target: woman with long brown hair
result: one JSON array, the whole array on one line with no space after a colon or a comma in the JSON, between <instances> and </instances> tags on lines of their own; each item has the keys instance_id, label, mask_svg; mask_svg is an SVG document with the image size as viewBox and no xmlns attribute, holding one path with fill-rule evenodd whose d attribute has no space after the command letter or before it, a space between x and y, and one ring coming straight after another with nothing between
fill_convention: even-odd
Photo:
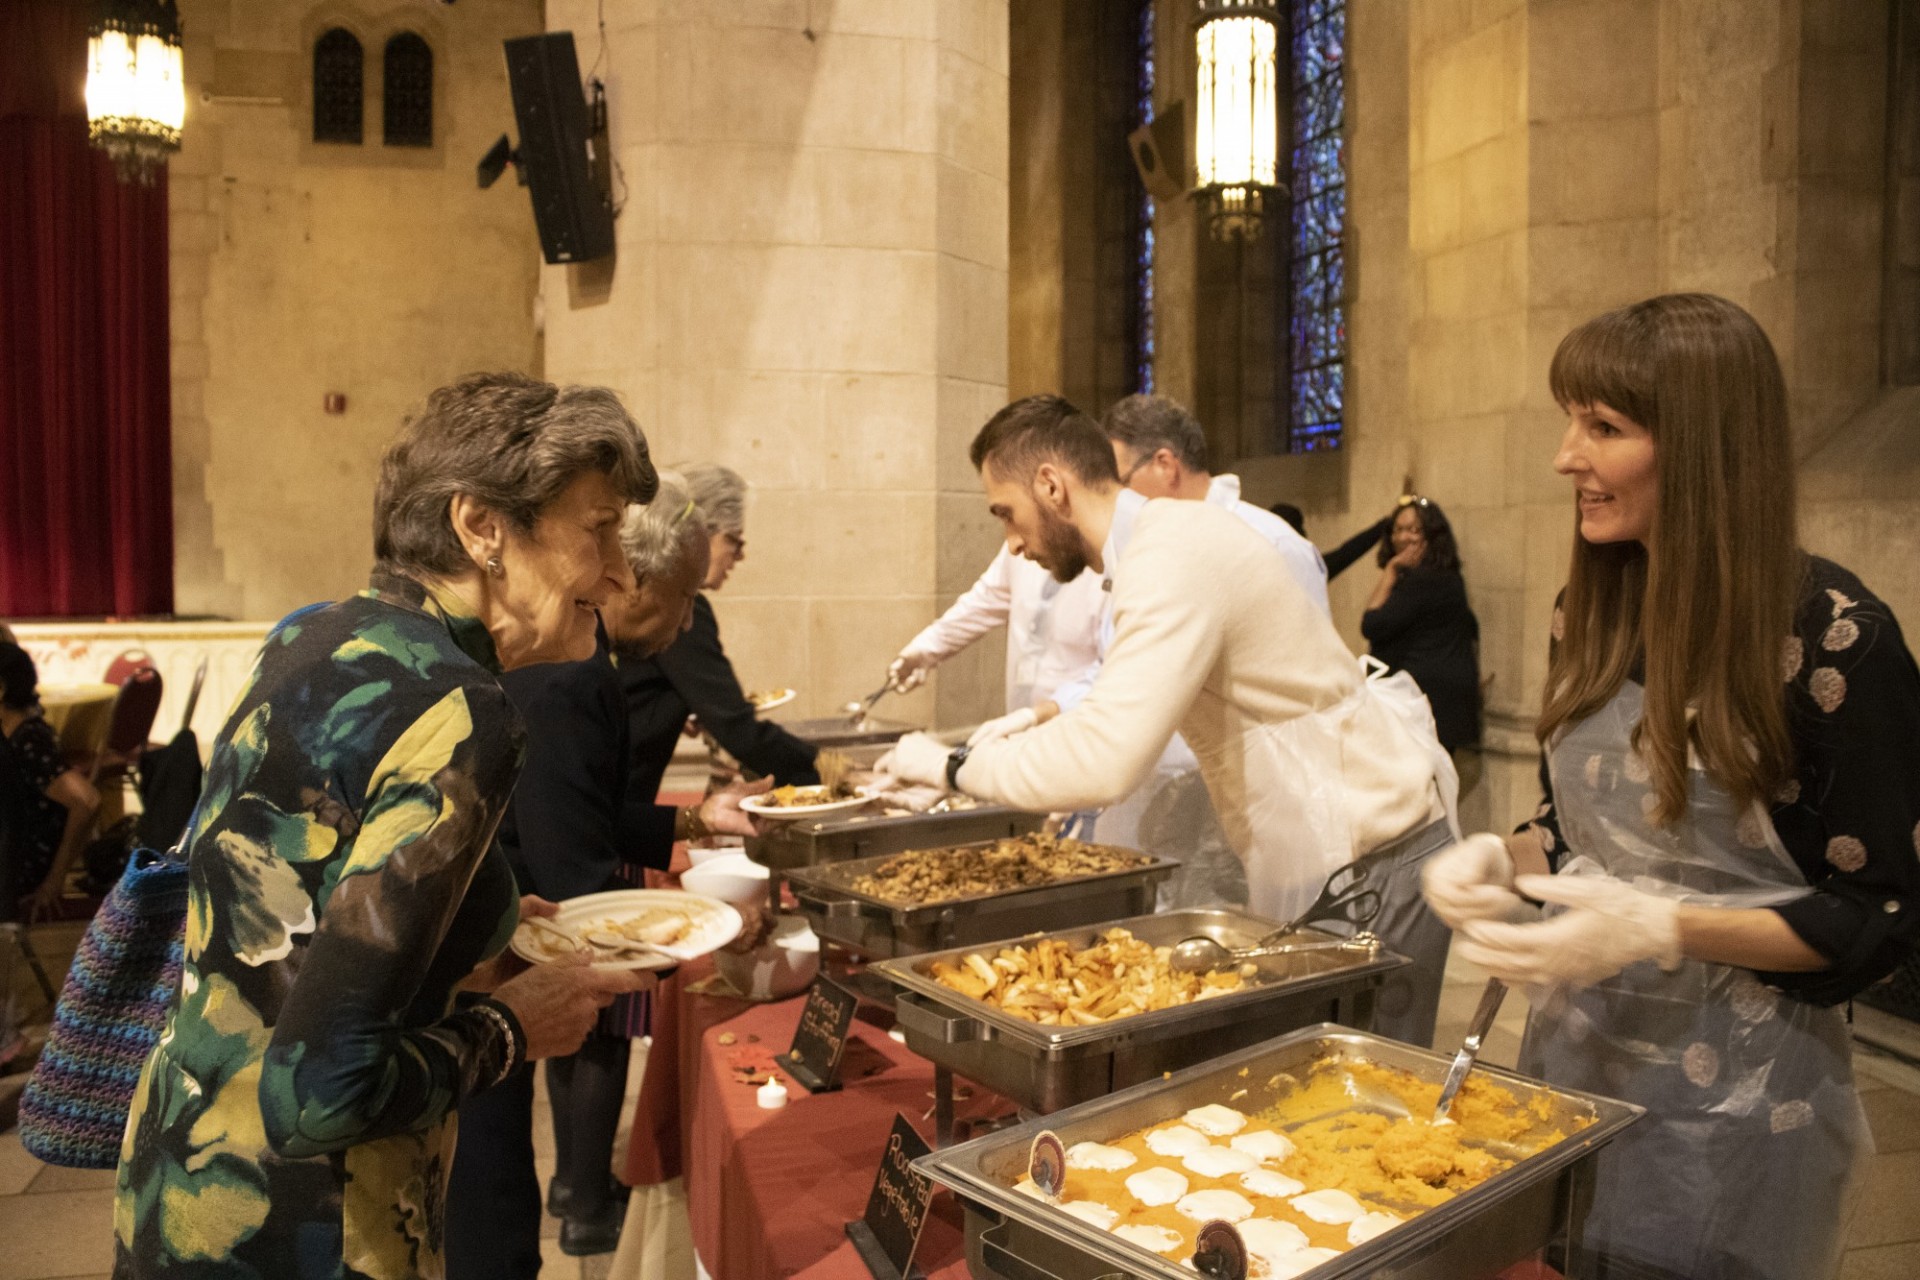
<instances>
[{"instance_id":1,"label":"woman with long brown hair","mask_svg":"<svg viewBox=\"0 0 1920 1280\"><path fill-rule=\"evenodd\" d=\"M1832 1274L1838 1263L1848 1194L1869 1144L1851 1072L1850 1041L1839 1004L1887 974L1913 946L1920 915L1920 675L1890 611L1847 570L1798 549L1785 387L1772 346L1751 316L1723 298L1692 294L1657 297L1590 320L1563 339L1550 370L1553 393L1570 417L1554 466L1574 482L1578 525L1539 725L1546 800L1515 837L1476 836L1433 860L1425 881L1430 904L1464 935L1460 952L1502 978L1536 988L1521 1070L1644 1105L1650 1114L1604 1153L1586 1229L1572 1247L1590 1275L1795 1280Z\"/></svg>"}]
</instances>

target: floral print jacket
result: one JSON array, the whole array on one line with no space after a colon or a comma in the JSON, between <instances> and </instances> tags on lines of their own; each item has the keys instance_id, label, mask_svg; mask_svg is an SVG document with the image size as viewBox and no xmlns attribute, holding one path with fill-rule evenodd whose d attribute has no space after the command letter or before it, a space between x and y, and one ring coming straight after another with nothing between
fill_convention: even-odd
<instances>
[{"instance_id":1,"label":"floral print jacket","mask_svg":"<svg viewBox=\"0 0 1920 1280\"><path fill-rule=\"evenodd\" d=\"M491 637L458 600L399 576L376 572L368 592L291 616L272 633L214 748L201 802L189 829L190 891L182 984L135 1092L117 1180L115 1277L364 1278L439 1277L443 1196L459 1101L498 1078L509 1050L500 1018L454 1002L456 986L477 964L502 950L518 917L515 882L493 835L522 763L522 726L500 687Z\"/></svg>"}]
</instances>

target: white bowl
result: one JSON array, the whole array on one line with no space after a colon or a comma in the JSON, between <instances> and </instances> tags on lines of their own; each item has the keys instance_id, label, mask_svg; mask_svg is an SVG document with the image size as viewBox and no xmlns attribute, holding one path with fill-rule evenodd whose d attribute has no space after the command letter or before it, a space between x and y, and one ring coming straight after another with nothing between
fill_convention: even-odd
<instances>
[{"instance_id":1,"label":"white bowl","mask_svg":"<svg viewBox=\"0 0 1920 1280\"><path fill-rule=\"evenodd\" d=\"M687 845L687 852L691 865L698 866L717 858L742 852L743 842L740 837L722 836L717 838L717 843L711 846Z\"/></svg>"},{"instance_id":2,"label":"white bowl","mask_svg":"<svg viewBox=\"0 0 1920 1280\"><path fill-rule=\"evenodd\" d=\"M803 917L781 916L766 942L748 952L739 953L722 950L712 953L716 969L738 993L759 1000L782 999L806 989L818 974L820 962L820 944Z\"/></svg>"},{"instance_id":3,"label":"white bowl","mask_svg":"<svg viewBox=\"0 0 1920 1280\"><path fill-rule=\"evenodd\" d=\"M766 902L768 894L769 871L766 867L754 862L744 853L733 851L723 856L711 858L691 868L681 876L681 884L688 891L730 903L752 905Z\"/></svg>"}]
</instances>

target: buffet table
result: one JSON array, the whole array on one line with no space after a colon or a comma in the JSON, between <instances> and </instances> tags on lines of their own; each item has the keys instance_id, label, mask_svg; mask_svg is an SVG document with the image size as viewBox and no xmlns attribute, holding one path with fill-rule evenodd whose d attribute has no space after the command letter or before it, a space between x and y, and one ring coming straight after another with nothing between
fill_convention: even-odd
<instances>
[{"instance_id":1,"label":"buffet table","mask_svg":"<svg viewBox=\"0 0 1920 1280\"><path fill-rule=\"evenodd\" d=\"M693 1241L703 1265L713 1276L860 1277L867 1275L842 1227L862 1213L895 1113L904 1113L930 1137L933 1068L870 1022L856 1020L842 1065L842 1090L812 1096L783 1073L776 1073L791 1093L785 1109L760 1110L754 1087L740 1082L749 1067L763 1070L791 1041L804 998L757 1006L731 997L688 993L706 966L690 964L661 988L647 1074L635 1120L635 1133L654 1132L656 1143L636 1142L629 1156L628 1181L644 1185L684 1173ZM941 1280L964 1280L959 1205L946 1197L937 1200L917 1256L922 1268ZM964 1119L1011 1111L1003 1099L982 1093L962 1104ZM684 1150L668 1120L670 1110L684 1121Z\"/></svg>"}]
</instances>

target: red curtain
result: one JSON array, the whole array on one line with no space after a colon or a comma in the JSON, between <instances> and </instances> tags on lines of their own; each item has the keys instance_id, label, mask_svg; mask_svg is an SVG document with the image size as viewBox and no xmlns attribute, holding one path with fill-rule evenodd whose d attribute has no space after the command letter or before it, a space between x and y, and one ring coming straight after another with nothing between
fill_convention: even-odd
<instances>
[{"instance_id":1,"label":"red curtain","mask_svg":"<svg viewBox=\"0 0 1920 1280\"><path fill-rule=\"evenodd\" d=\"M88 144L84 104L86 6L61 0L7 0L0 8L0 153L0 616L161 615L172 612L172 546L167 188L163 172L151 187L120 183L105 156Z\"/></svg>"}]
</instances>

